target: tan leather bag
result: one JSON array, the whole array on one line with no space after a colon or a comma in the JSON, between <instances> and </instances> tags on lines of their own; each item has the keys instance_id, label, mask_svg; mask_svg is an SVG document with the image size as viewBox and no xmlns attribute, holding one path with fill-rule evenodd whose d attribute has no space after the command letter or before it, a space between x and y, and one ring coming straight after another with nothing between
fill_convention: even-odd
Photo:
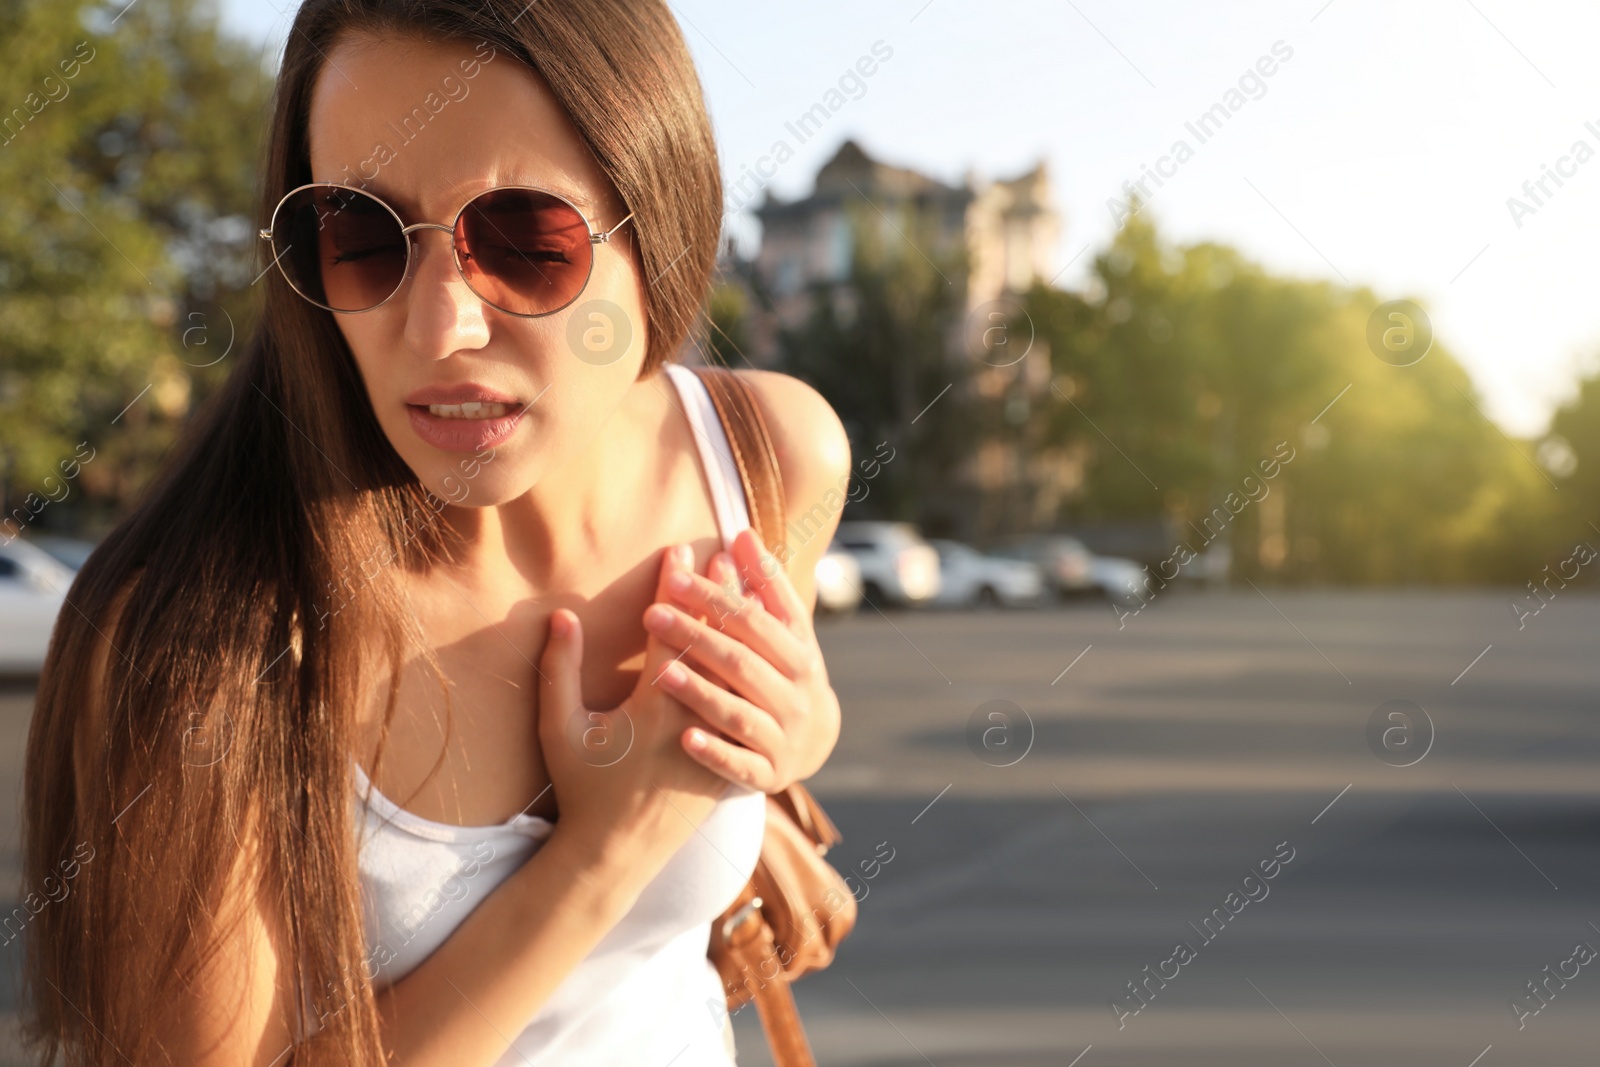
<instances>
[{"instance_id":1,"label":"tan leather bag","mask_svg":"<svg viewBox=\"0 0 1600 1067\"><path fill-rule=\"evenodd\" d=\"M731 906L712 924L708 954L723 980L729 1012L754 999L777 1067L816 1067L789 985L797 978L830 965L839 942L853 929L857 915L856 901L845 880L823 857L842 836L807 789L798 782L768 797L766 827L760 857L751 879ZM728 437L756 532L770 551L777 552L785 528L781 477L768 430L747 384L727 367L698 366L691 368L706 385Z\"/></svg>"}]
</instances>

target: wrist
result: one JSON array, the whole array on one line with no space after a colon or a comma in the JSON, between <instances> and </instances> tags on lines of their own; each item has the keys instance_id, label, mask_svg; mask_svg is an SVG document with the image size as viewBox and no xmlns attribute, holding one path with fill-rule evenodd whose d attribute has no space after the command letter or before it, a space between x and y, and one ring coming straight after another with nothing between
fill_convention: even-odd
<instances>
[{"instance_id":1,"label":"wrist","mask_svg":"<svg viewBox=\"0 0 1600 1067\"><path fill-rule=\"evenodd\" d=\"M570 825L564 830L559 820L540 852L552 851L560 866L580 888L585 897L619 919L632 907L645 884L640 875L638 857L614 835L589 832Z\"/></svg>"}]
</instances>

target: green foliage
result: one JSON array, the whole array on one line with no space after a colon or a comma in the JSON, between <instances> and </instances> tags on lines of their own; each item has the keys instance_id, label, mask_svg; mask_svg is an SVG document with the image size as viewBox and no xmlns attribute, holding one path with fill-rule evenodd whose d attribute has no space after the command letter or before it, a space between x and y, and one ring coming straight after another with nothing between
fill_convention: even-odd
<instances>
[{"instance_id":1,"label":"green foliage","mask_svg":"<svg viewBox=\"0 0 1600 1067\"><path fill-rule=\"evenodd\" d=\"M86 440L96 453L77 483L110 510L125 502L147 479L190 407L225 374L230 360L219 359L231 336L244 335L253 313L248 287L254 276L253 202L259 146L271 81L253 50L219 33L214 7L191 0L142 0L137 6L31 0L0 6L0 284L0 497L13 509ZM41 520L56 523L69 504Z\"/></svg>"},{"instance_id":2,"label":"green foliage","mask_svg":"<svg viewBox=\"0 0 1600 1067\"><path fill-rule=\"evenodd\" d=\"M722 281L715 282L709 296L707 312L709 327L706 331L706 344L713 362L730 367L745 366L748 362L749 340L747 333L748 312L746 291L738 285Z\"/></svg>"},{"instance_id":3,"label":"green foliage","mask_svg":"<svg viewBox=\"0 0 1600 1067\"><path fill-rule=\"evenodd\" d=\"M1285 509L1278 543L1263 552L1263 506L1245 506L1229 526L1236 574L1305 580L1396 583L1518 577L1548 547L1555 494L1539 470L1487 421L1466 373L1438 340L1420 363L1400 368L1378 360L1365 344L1366 321L1380 302L1372 293L1327 283L1277 278L1218 244L1168 247L1145 214L1137 214L1096 261L1091 297L1039 287L1028 295L1028 312L1049 344L1057 403L1049 415L1048 441L1085 447L1092 455L1083 493L1061 516L1064 523L1161 516L1183 537L1283 441L1296 453L1271 486ZM1585 447L1600 452L1600 441L1585 437Z\"/></svg>"},{"instance_id":4,"label":"green foliage","mask_svg":"<svg viewBox=\"0 0 1600 1067\"><path fill-rule=\"evenodd\" d=\"M1578 541L1587 541L1591 546L1600 547L1600 368L1591 370L1580 379L1574 396L1559 408L1552 419L1550 433L1541 445L1541 454L1550 455L1546 450L1554 449L1549 477L1560 487L1560 502L1550 508L1556 533L1553 538L1547 535L1545 552L1517 572L1519 583L1556 558L1566 558ZM1600 364L1600 356L1591 355L1591 367Z\"/></svg>"},{"instance_id":5,"label":"green foliage","mask_svg":"<svg viewBox=\"0 0 1600 1067\"><path fill-rule=\"evenodd\" d=\"M1567 520L1575 527L1586 526L1591 522L1600 527L1600 369L1581 379L1574 397L1558 409L1552 421L1551 434L1569 446L1576 466L1561 479ZM1582 536L1596 536L1592 529Z\"/></svg>"},{"instance_id":6,"label":"green foliage","mask_svg":"<svg viewBox=\"0 0 1600 1067\"><path fill-rule=\"evenodd\" d=\"M907 211L891 229L877 214L865 210L854 216L851 272L846 286L815 285L810 318L798 329L781 336L782 369L810 383L831 401L849 435L853 455L872 456L886 440L896 456L873 483L863 513L876 517L914 520L939 528L953 470L969 456L977 438L979 418L967 384L972 372L970 361L951 355L962 311L960 282L966 267L962 252L938 250L931 225Z\"/></svg>"}]
</instances>

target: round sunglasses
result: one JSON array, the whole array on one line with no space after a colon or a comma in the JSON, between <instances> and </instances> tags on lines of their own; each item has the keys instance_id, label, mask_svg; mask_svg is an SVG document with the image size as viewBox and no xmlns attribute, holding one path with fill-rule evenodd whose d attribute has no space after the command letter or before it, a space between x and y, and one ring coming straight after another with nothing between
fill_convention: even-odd
<instances>
[{"instance_id":1,"label":"round sunglasses","mask_svg":"<svg viewBox=\"0 0 1600 1067\"><path fill-rule=\"evenodd\" d=\"M555 193L533 187L501 186L477 194L458 211L451 225L417 223L406 226L394 209L375 195L338 183L312 183L290 190L274 209L269 227L258 234L270 243L275 261L292 289L314 305L338 313L364 313L386 304L402 287L414 257L412 233L432 228L450 233L455 266L472 293L498 310L524 317L546 316L569 306L585 289L593 268L594 246L608 242L612 234L634 216L631 212L609 230L596 233L578 207Z\"/></svg>"}]
</instances>

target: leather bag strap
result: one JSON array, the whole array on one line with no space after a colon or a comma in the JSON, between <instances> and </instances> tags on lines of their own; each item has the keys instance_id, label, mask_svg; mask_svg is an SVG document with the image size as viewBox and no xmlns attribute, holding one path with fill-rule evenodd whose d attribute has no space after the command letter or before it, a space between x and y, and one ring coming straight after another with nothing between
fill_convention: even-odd
<instances>
[{"instance_id":1,"label":"leather bag strap","mask_svg":"<svg viewBox=\"0 0 1600 1067\"><path fill-rule=\"evenodd\" d=\"M793 997L791 983L781 978L757 984L753 997L776 1067L816 1067L814 1057ZM777 952L770 927L762 923L762 949L759 959L771 959Z\"/></svg>"},{"instance_id":2,"label":"leather bag strap","mask_svg":"<svg viewBox=\"0 0 1600 1067\"><path fill-rule=\"evenodd\" d=\"M694 366L693 370L705 384L728 436L731 451L751 512L751 524L768 549L775 553L782 542L785 525L782 480L770 433L749 385L732 370L726 367Z\"/></svg>"},{"instance_id":3,"label":"leather bag strap","mask_svg":"<svg viewBox=\"0 0 1600 1067\"><path fill-rule=\"evenodd\" d=\"M777 553L785 525L781 474L768 428L748 384L730 368L702 365L691 368L703 381L724 427L751 513L751 524L770 552ZM776 1067L817 1067L788 981L781 978L760 983L753 996ZM757 951L750 954L751 959L772 959L776 953L771 927L758 921ZM809 822L813 813L808 807L803 817ZM791 799L790 808L799 808Z\"/></svg>"},{"instance_id":4,"label":"leather bag strap","mask_svg":"<svg viewBox=\"0 0 1600 1067\"><path fill-rule=\"evenodd\" d=\"M760 911L741 922L730 942L730 950L741 965L741 973L752 977L751 988L756 1012L762 1019L762 1029L766 1034L766 1043L773 1053L773 1067L817 1067L795 1000L794 992L782 974L766 977L766 965L779 958L778 945L773 938L773 929L760 919ZM751 885L746 887L740 901L760 901Z\"/></svg>"}]
</instances>

